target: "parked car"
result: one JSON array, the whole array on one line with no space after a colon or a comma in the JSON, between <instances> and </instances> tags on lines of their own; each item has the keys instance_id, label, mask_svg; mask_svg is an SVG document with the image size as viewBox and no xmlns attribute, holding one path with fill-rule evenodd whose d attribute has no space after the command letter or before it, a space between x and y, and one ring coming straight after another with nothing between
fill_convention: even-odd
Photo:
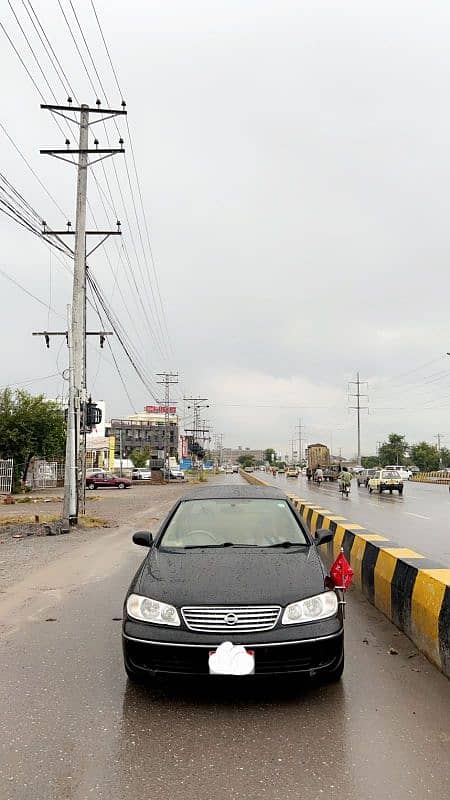
<instances>
[{"instance_id":1,"label":"parked car","mask_svg":"<svg viewBox=\"0 0 450 800\"><path fill-rule=\"evenodd\" d=\"M112 473L102 472L91 475L86 478L86 488L92 489L112 487L122 489L131 487L132 481L123 477L113 475Z\"/></svg>"},{"instance_id":2,"label":"parked car","mask_svg":"<svg viewBox=\"0 0 450 800\"><path fill-rule=\"evenodd\" d=\"M152 476L151 470L146 468L134 468L132 472L132 480L150 480Z\"/></svg>"},{"instance_id":3,"label":"parked car","mask_svg":"<svg viewBox=\"0 0 450 800\"><path fill-rule=\"evenodd\" d=\"M358 487L364 485L367 489L368 483L370 478L373 477L376 471L376 468L369 468L357 473L356 478Z\"/></svg>"},{"instance_id":4,"label":"parked car","mask_svg":"<svg viewBox=\"0 0 450 800\"><path fill-rule=\"evenodd\" d=\"M211 675L257 676L317 675L329 680L339 680L344 668L344 629L342 609L319 554L319 546L332 540L334 534L326 529L318 531L314 540L296 509L283 492L271 487L217 485L191 491L176 503L154 538L149 531L134 533L133 542L148 548L148 553L131 583L124 602L122 637L125 669L130 679L136 681L164 674L204 677Z\"/></svg>"},{"instance_id":5,"label":"parked car","mask_svg":"<svg viewBox=\"0 0 450 800\"><path fill-rule=\"evenodd\" d=\"M392 469L383 469L379 470L376 470L374 476L369 479L368 484L369 492L378 491L380 494L387 489L392 494L393 490L398 491L399 495L403 495L403 480L399 472Z\"/></svg>"},{"instance_id":6,"label":"parked car","mask_svg":"<svg viewBox=\"0 0 450 800\"><path fill-rule=\"evenodd\" d=\"M173 480L184 480L185 476L183 471L181 469L171 468L169 477Z\"/></svg>"}]
</instances>

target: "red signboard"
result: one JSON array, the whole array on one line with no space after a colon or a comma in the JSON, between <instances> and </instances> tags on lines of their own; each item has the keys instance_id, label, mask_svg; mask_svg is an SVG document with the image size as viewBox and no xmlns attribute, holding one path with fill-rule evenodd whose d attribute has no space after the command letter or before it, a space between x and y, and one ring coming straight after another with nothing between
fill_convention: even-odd
<instances>
[{"instance_id":1,"label":"red signboard","mask_svg":"<svg viewBox=\"0 0 450 800\"><path fill-rule=\"evenodd\" d=\"M172 414L176 414L176 406L166 406L162 405L158 406L155 405L151 406L145 406L145 413L158 413L163 414L167 413Z\"/></svg>"}]
</instances>

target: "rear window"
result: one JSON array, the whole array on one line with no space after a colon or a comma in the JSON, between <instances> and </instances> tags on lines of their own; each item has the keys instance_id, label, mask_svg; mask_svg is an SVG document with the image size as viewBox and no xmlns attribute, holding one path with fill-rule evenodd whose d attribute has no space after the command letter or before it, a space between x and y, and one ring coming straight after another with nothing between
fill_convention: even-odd
<instances>
[{"instance_id":1,"label":"rear window","mask_svg":"<svg viewBox=\"0 0 450 800\"><path fill-rule=\"evenodd\" d=\"M399 478L401 477L399 472L395 470L391 469L383 471L383 475L382 477L386 479L391 478Z\"/></svg>"},{"instance_id":2,"label":"rear window","mask_svg":"<svg viewBox=\"0 0 450 800\"><path fill-rule=\"evenodd\" d=\"M287 502L282 499L262 499L227 498L184 501L180 505L171 520L159 543L159 547L174 548L218 546L225 544L246 546L268 547L285 541L301 545L309 544L307 537Z\"/></svg>"}]
</instances>

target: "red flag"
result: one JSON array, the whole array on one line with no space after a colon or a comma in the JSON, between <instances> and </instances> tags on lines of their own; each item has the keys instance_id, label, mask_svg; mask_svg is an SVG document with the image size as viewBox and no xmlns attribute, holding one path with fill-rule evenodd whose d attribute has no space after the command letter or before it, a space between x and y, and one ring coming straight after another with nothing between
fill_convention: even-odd
<instances>
[{"instance_id":1,"label":"red flag","mask_svg":"<svg viewBox=\"0 0 450 800\"><path fill-rule=\"evenodd\" d=\"M331 568L330 573L336 587L343 588L344 592L348 589L352 581L354 573L350 565L346 559L343 551L341 551L335 561Z\"/></svg>"}]
</instances>

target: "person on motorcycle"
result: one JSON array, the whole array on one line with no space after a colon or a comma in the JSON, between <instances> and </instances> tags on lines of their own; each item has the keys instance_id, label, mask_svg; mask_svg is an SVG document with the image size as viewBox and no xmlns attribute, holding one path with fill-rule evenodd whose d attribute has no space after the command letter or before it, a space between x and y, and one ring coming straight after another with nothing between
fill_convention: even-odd
<instances>
[{"instance_id":1,"label":"person on motorcycle","mask_svg":"<svg viewBox=\"0 0 450 800\"><path fill-rule=\"evenodd\" d=\"M320 483L321 482L323 481L323 471L320 466L319 464L315 472L315 481Z\"/></svg>"},{"instance_id":2,"label":"person on motorcycle","mask_svg":"<svg viewBox=\"0 0 450 800\"><path fill-rule=\"evenodd\" d=\"M350 488L352 477L347 467L344 466L338 477L340 492L344 489Z\"/></svg>"}]
</instances>

